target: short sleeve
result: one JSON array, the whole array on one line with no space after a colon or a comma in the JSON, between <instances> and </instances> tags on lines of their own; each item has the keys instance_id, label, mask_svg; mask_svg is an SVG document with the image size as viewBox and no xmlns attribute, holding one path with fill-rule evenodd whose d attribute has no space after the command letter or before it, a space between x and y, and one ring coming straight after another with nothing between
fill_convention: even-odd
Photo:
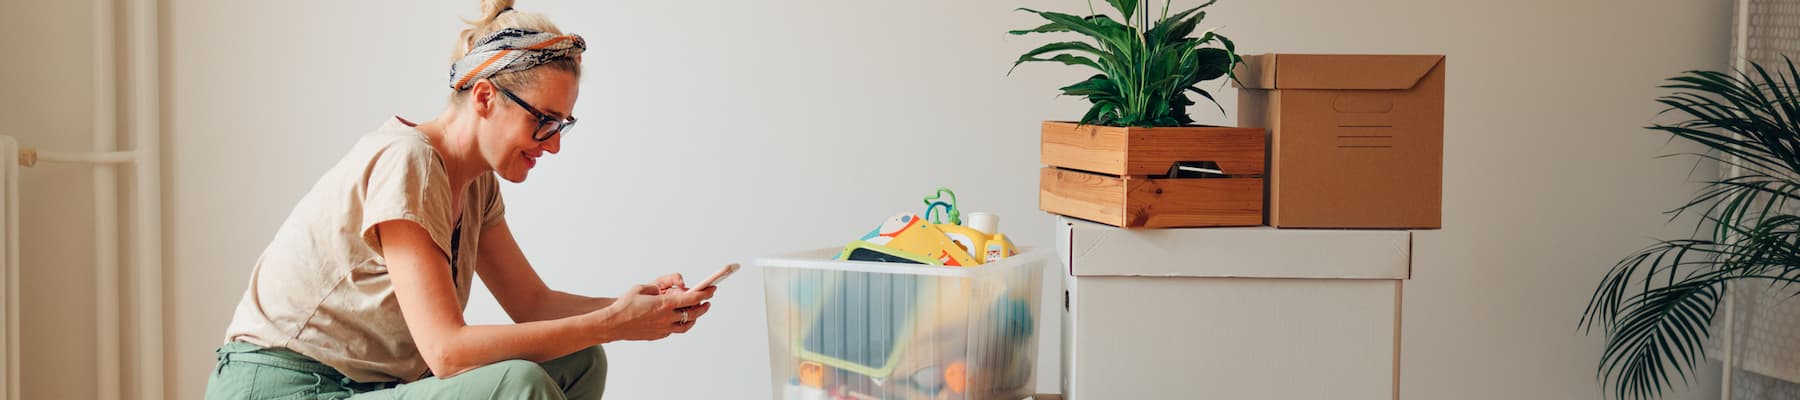
<instances>
[{"instance_id":1,"label":"short sleeve","mask_svg":"<svg viewBox=\"0 0 1800 400\"><path fill-rule=\"evenodd\" d=\"M505 206L501 193L498 180L493 173L489 173L478 179L482 185L477 193L482 196L480 204L485 204L481 211L481 227L483 231L502 221L504 216Z\"/></svg>"},{"instance_id":2,"label":"short sleeve","mask_svg":"<svg viewBox=\"0 0 1800 400\"><path fill-rule=\"evenodd\" d=\"M451 233L454 225L448 178L430 145L423 142L398 141L374 153L364 174L360 223L363 241L378 255L383 252L376 226L384 222L399 220L413 221L425 229L442 254L449 254Z\"/></svg>"}]
</instances>

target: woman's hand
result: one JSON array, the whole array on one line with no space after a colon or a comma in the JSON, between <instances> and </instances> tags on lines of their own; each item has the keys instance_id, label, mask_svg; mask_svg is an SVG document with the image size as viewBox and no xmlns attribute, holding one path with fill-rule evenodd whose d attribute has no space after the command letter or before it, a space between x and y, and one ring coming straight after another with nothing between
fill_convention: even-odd
<instances>
[{"instance_id":1,"label":"woman's hand","mask_svg":"<svg viewBox=\"0 0 1800 400\"><path fill-rule=\"evenodd\" d=\"M677 274L659 278L655 284L636 285L607 307L589 314L601 320L598 329L604 331L604 335L616 340L657 340L676 333L685 333L693 326L695 321L710 310L710 303L704 303L713 296L716 288L695 291L669 290L682 285ZM673 284L668 283L672 276Z\"/></svg>"},{"instance_id":2,"label":"woman's hand","mask_svg":"<svg viewBox=\"0 0 1800 400\"><path fill-rule=\"evenodd\" d=\"M657 278L653 283L659 290L658 294L666 294L672 292L682 292L687 290L681 274L677 273L671 273Z\"/></svg>"}]
</instances>

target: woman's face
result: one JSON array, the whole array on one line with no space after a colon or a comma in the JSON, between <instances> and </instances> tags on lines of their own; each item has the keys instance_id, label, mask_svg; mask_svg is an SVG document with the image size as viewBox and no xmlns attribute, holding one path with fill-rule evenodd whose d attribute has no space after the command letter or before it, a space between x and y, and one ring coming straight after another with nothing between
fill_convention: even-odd
<instances>
[{"instance_id":1,"label":"woman's face","mask_svg":"<svg viewBox=\"0 0 1800 400\"><path fill-rule=\"evenodd\" d=\"M495 107L488 117L485 130L479 136L482 156L500 177L515 183L524 181L538 159L546 153L558 153L563 134L559 133L541 142L534 139L540 118L525 108L529 107L557 121L565 120L570 116L578 95L578 81L572 74L562 71L545 69L534 88L504 88L528 105L522 106L504 94L497 93L493 96Z\"/></svg>"}]
</instances>

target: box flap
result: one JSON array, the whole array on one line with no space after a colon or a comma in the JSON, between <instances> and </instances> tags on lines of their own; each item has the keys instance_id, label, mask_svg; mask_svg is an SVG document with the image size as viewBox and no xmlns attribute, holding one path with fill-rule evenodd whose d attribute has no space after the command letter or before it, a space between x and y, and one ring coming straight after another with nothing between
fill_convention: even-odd
<instances>
[{"instance_id":1,"label":"box flap","mask_svg":"<svg viewBox=\"0 0 1800 400\"><path fill-rule=\"evenodd\" d=\"M1352 90L1398 90L1411 88L1445 60L1443 55L1335 55L1313 54L1273 54L1245 56L1237 71L1240 83L1249 89L1329 89Z\"/></svg>"},{"instance_id":2,"label":"box flap","mask_svg":"<svg viewBox=\"0 0 1800 400\"><path fill-rule=\"evenodd\" d=\"M1210 277L1338 279L1410 279L1411 232L1402 230L1328 230L1278 229L1270 227L1173 229L1125 229L1059 216L1058 248L1071 276Z\"/></svg>"},{"instance_id":3,"label":"box flap","mask_svg":"<svg viewBox=\"0 0 1800 400\"><path fill-rule=\"evenodd\" d=\"M1275 54L1263 54L1259 55L1242 55L1242 62L1233 69L1237 79L1237 84L1244 88L1253 89L1272 89L1276 87L1275 76Z\"/></svg>"}]
</instances>

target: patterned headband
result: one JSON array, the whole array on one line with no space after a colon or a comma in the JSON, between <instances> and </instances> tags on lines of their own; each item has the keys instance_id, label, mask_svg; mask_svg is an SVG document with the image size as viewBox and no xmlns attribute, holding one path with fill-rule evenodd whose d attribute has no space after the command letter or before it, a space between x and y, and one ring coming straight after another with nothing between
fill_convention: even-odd
<instances>
[{"instance_id":1,"label":"patterned headband","mask_svg":"<svg viewBox=\"0 0 1800 400\"><path fill-rule=\"evenodd\" d=\"M505 72L530 69L565 57L578 59L586 47L584 39L577 35L561 35L514 28L505 28L482 38L468 54L450 66L450 86L458 92L473 87L474 82Z\"/></svg>"}]
</instances>

